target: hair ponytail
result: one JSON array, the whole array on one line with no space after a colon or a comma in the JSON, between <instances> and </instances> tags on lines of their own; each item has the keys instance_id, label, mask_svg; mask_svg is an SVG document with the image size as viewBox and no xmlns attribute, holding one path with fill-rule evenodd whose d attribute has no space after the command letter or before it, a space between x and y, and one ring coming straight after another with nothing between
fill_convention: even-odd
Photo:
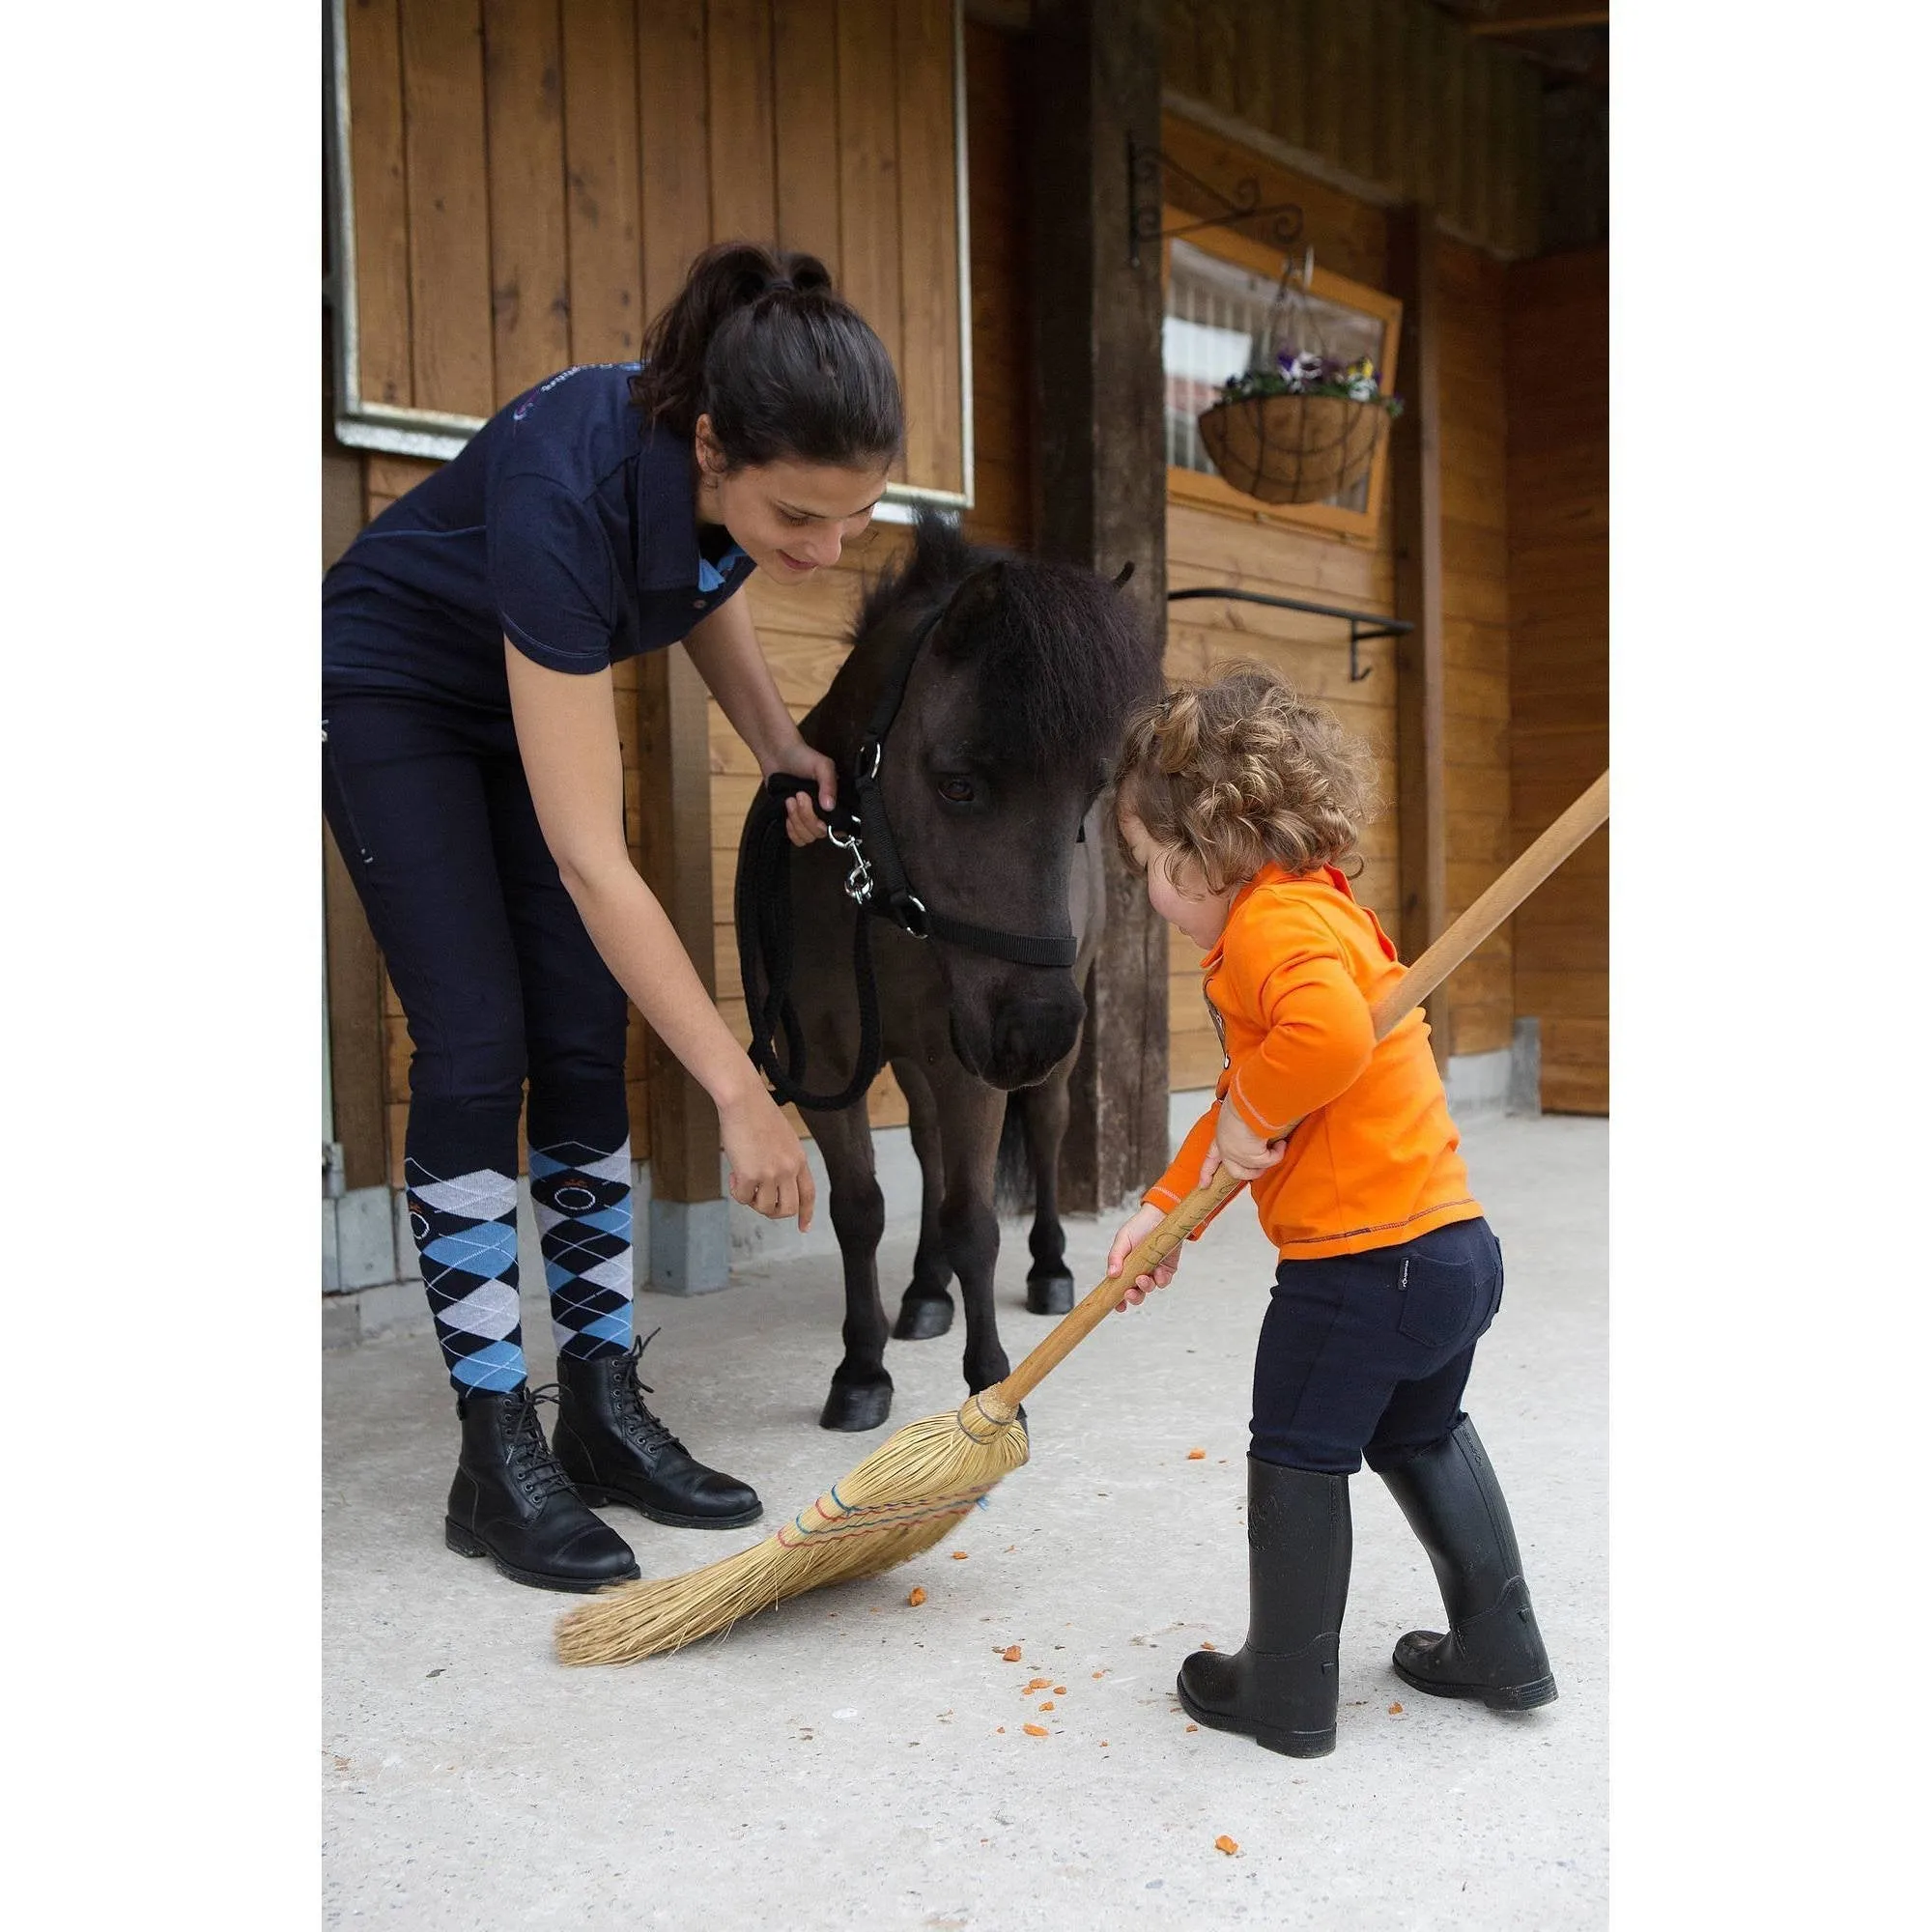
<instances>
[{"instance_id":1,"label":"hair ponytail","mask_svg":"<svg viewBox=\"0 0 1932 1932\"><path fill-rule=\"evenodd\" d=\"M631 382L631 399L647 423L688 442L701 414L709 417L713 434L730 469L788 459L850 467L885 466L898 458L905 437L898 381L883 343L861 316L836 294L829 271L816 257L739 242L716 244L694 261L681 293L650 323L644 337L644 366Z\"/></svg>"}]
</instances>

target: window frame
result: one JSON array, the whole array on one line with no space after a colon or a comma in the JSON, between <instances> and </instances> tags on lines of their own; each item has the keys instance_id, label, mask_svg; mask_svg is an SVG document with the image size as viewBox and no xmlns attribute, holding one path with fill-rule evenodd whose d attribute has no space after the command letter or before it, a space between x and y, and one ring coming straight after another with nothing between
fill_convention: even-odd
<instances>
[{"instance_id":1,"label":"window frame","mask_svg":"<svg viewBox=\"0 0 1932 1932\"><path fill-rule=\"evenodd\" d=\"M1391 436L1380 437L1370 469L1366 508L1357 511L1331 504L1268 504L1238 491L1221 475L1167 465L1167 500L1240 519L1374 543L1385 502ZM1381 320L1383 351L1377 360L1381 387L1395 394L1403 305L1400 298L1317 266L1308 284L1312 295ZM1194 228L1184 239L1193 246L1250 272L1276 279L1282 270L1279 251L1228 230L1201 230L1196 216L1171 205L1164 209L1163 229ZM1162 313L1165 318L1174 235L1169 233L1162 244Z\"/></svg>"}]
</instances>

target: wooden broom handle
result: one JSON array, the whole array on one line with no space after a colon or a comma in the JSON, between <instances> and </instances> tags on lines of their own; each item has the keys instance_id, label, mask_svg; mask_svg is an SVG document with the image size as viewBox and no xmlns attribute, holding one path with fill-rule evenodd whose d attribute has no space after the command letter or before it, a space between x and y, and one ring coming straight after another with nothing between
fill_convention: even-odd
<instances>
[{"instance_id":1,"label":"wooden broom handle","mask_svg":"<svg viewBox=\"0 0 1932 1932\"><path fill-rule=\"evenodd\" d=\"M1607 771L1530 845L1436 940L1372 1009L1375 1037L1380 1040L1496 930L1549 875L1607 820L1609 813L1609 775ZM1196 1187L1130 1252L1118 1275L1109 1275L1059 1321L1008 1378L984 1396L1014 1409L1119 1303L1125 1287L1166 1260L1244 1183L1223 1165L1205 1187Z\"/></svg>"}]
</instances>

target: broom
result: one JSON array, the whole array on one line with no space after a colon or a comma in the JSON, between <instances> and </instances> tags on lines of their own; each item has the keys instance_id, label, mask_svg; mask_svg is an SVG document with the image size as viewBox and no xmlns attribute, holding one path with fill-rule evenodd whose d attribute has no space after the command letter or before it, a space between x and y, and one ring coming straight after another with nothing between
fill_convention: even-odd
<instances>
[{"instance_id":1,"label":"broom","mask_svg":"<svg viewBox=\"0 0 1932 1932\"><path fill-rule=\"evenodd\" d=\"M900 1429L797 1517L752 1548L681 1577L613 1586L560 1619L557 1652L566 1664L619 1663L673 1650L790 1597L832 1583L880 1574L928 1549L1030 1455L1021 1403L1119 1303L1123 1288L1163 1262L1242 1184L1224 1167L1164 1217L1114 1274L1093 1289L1001 1383L968 1397L957 1411L925 1418ZM1608 818L1608 772L1573 805L1436 940L1372 1010L1376 1036L1379 1039L1440 984L1544 880Z\"/></svg>"}]
</instances>

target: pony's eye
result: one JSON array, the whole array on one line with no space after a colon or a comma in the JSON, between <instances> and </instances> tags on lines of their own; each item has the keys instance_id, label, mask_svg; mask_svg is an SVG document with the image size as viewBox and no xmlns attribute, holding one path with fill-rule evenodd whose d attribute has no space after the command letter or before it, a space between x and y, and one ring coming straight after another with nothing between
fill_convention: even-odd
<instances>
[{"instance_id":1,"label":"pony's eye","mask_svg":"<svg viewBox=\"0 0 1932 1932\"><path fill-rule=\"evenodd\" d=\"M970 780L954 778L941 781L938 787L941 796L949 802L962 805L974 802L976 795L975 789Z\"/></svg>"}]
</instances>

